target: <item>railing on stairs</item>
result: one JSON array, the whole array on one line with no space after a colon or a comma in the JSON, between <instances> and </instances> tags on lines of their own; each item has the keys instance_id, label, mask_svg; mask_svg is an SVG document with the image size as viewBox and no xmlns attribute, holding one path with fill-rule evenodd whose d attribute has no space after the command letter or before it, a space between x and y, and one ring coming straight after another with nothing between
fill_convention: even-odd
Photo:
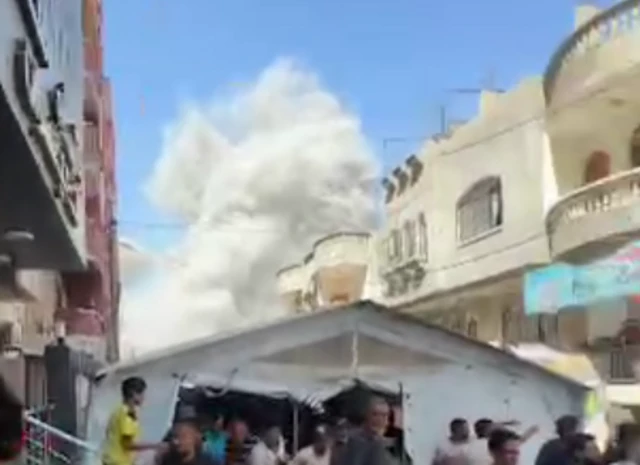
<instances>
[{"instance_id":1,"label":"railing on stairs","mask_svg":"<svg viewBox=\"0 0 640 465\"><path fill-rule=\"evenodd\" d=\"M552 94L558 77L564 65L573 58L601 45L616 36L633 31L640 30L640 0L625 0L598 14L581 26L569 37L563 42L551 58L544 75L544 93L548 105L551 101Z\"/></svg>"},{"instance_id":2,"label":"railing on stairs","mask_svg":"<svg viewBox=\"0 0 640 465\"><path fill-rule=\"evenodd\" d=\"M21 463L25 465L91 465L100 463L100 455L99 448L94 446L83 440L68 434L48 424L40 418L36 412L31 412L26 416L25 445Z\"/></svg>"}]
</instances>

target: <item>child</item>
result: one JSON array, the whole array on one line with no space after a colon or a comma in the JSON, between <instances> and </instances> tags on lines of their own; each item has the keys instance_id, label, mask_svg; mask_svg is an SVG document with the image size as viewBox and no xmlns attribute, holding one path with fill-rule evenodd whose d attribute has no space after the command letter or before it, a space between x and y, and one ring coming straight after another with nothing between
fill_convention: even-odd
<instances>
[{"instance_id":1,"label":"child","mask_svg":"<svg viewBox=\"0 0 640 465\"><path fill-rule=\"evenodd\" d=\"M134 465L135 452L150 450L160 450L167 446L163 443L139 443L140 429L138 418L138 408L142 405L146 388L146 382L140 377L130 377L123 381L121 387L123 402L114 411L111 415L107 427L105 449L103 455L103 465Z\"/></svg>"}]
</instances>

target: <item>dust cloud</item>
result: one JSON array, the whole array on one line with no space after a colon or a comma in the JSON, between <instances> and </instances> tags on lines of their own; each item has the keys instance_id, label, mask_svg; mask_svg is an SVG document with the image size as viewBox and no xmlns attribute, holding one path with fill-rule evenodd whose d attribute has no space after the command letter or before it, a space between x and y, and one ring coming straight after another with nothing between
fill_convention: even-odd
<instances>
[{"instance_id":1,"label":"dust cloud","mask_svg":"<svg viewBox=\"0 0 640 465\"><path fill-rule=\"evenodd\" d=\"M322 87L317 77L289 60L279 60L262 72L255 82L215 100L211 105L187 104L165 131L163 149L145 190L157 207L187 225L184 239L162 259L155 259L145 287L125 293L121 310L124 354L138 354L145 351L276 317L283 314L276 292L275 272L283 266L301 260L318 237L337 231L368 231L375 227L377 163L362 133L359 121L330 93Z\"/></svg>"}]
</instances>

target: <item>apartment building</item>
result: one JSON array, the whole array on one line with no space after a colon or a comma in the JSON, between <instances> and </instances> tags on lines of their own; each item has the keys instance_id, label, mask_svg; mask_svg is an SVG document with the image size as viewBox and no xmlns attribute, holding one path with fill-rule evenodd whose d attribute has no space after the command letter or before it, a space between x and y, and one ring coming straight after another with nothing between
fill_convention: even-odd
<instances>
[{"instance_id":1,"label":"apartment building","mask_svg":"<svg viewBox=\"0 0 640 465\"><path fill-rule=\"evenodd\" d=\"M627 352L620 350L622 341L640 343L638 298L626 297L553 314L527 316L522 309L526 273L555 262L588 263L613 253L621 246L640 237L640 105L636 89L640 75L640 0L622 2L605 11L584 4L576 9L576 29L559 45L542 76L526 78L506 92L483 91L479 94L477 115L431 138L384 180L386 221L374 239L376 260L368 264L378 268L381 301L409 313L478 339L498 345L539 344L587 351L601 374L610 380L625 382L635 378ZM294 272L297 279L287 281L288 294L310 280ZM290 274L280 274L281 285Z\"/></svg>"},{"instance_id":2,"label":"apartment building","mask_svg":"<svg viewBox=\"0 0 640 465\"><path fill-rule=\"evenodd\" d=\"M85 265L83 163L81 154L82 140L82 34L80 1L65 2L22 0L0 1L0 53L3 58L0 69L0 145L3 151L0 162L0 371L30 407L42 406L46 401L46 370L44 358L45 346L55 339L57 318L66 301L60 271L82 270Z\"/></svg>"},{"instance_id":3,"label":"apartment building","mask_svg":"<svg viewBox=\"0 0 640 465\"><path fill-rule=\"evenodd\" d=\"M640 163L638 98L634 91L640 71L640 18L637 14L640 1L624 2L602 12L591 6L578 6L575 31L558 47L542 77L527 79L501 94L482 92L477 117L427 142L416 156L411 157L386 180L388 225L382 237L385 252L381 267L387 299L402 311L416 314L472 337L500 344L531 342L588 350L607 377L633 377L628 362L612 356L616 341L631 331L640 313L636 299L624 297L558 314L526 316L523 311L524 277L529 270L553 262L587 263L608 255L639 236L638 204Z\"/></svg>"},{"instance_id":4,"label":"apartment building","mask_svg":"<svg viewBox=\"0 0 640 465\"><path fill-rule=\"evenodd\" d=\"M88 353L103 361L115 361L118 357L118 334L119 272L117 251L115 158L115 133L110 83L104 72L102 36L103 17L101 0L83 0L84 67L84 97L83 102L84 136L83 161L84 161L86 234L88 265L84 270L64 274L64 281L67 298L66 323L66 341L74 349Z\"/></svg>"},{"instance_id":5,"label":"apartment building","mask_svg":"<svg viewBox=\"0 0 640 465\"><path fill-rule=\"evenodd\" d=\"M0 372L32 409L54 404L51 421L74 434L81 416L77 400L83 397L76 384L95 370L97 360L113 360L118 357L117 314L119 287L115 220L115 149L110 84L103 75L101 35L102 19L99 1L7 0L0 3L0 53L4 54L4 67L0 66L0 138L6 154L0 159Z\"/></svg>"},{"instance_id":6,"label":"apartment building","mask_svg":"<svg viewBox=\"0 0 640 465\"><path fill-rule=\"evenodd\" d=\"M543 217L546 206L552 201L549 191L552 187L552 161L544 123L538 116L545 110L541 79L531 78L505 93L486 91L480 94L478 114L474 119L429 140L419 153L408 158L404 165L393 170L392 177L383 181L386 191L386 226L380 233L381 249L380 270L384 284L384 295L388 303L411 313L428 314L430 319L483 340L498 341L513 339L514 323L521 311L523 274L526 270L550 261Z\"/></svg>"}]
</instances>

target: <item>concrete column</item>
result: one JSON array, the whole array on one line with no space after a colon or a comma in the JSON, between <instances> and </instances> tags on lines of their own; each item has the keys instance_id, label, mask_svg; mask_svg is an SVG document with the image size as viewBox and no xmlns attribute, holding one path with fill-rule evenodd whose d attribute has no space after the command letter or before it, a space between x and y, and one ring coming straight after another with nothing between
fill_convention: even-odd
<instances>
[{"instance_id":1,"label":"concrete column","mask_svg":"<svg viewBox=\"0 0 640 465\"><path fill-rule=\"evenodd\" d=\"M77 435L77 423L76 412L77 410L75 372L72 361L72 351L67 345L62 342L47 346L45 350L45 362L48 382L47 385L48 402L54 406L51 412L51 421L54 426L72 435Z\"/></svg>"}]
</instances>

